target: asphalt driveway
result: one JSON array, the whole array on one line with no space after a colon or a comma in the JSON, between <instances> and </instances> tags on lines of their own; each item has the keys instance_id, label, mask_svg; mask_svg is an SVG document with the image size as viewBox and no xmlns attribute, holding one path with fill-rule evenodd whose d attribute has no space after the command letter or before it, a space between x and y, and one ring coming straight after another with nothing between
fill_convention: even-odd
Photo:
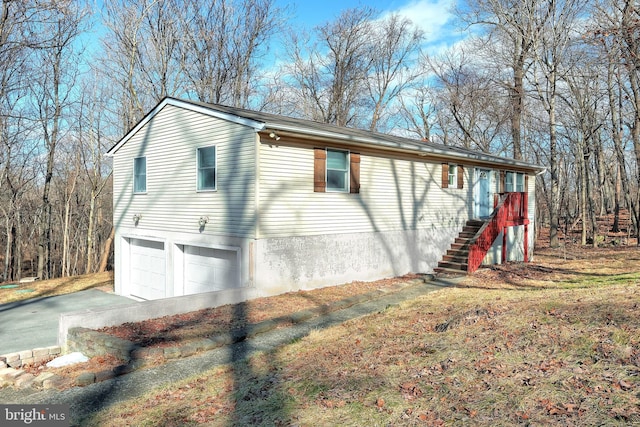
<instances>
[{"instance_id":1,"label":"asphalt driveway","mask_svg":"<svg viewBox=\"0 0 640 427\"><path fill-rule=\"evenodd\" d=\"M135 302L131 299L95 289L90 289L70 294L57 296L36 298L0 305L0 355L24 350L57 345L58 321L60 314L89 309L129 305Z\"/></svg>"}]
</instances>

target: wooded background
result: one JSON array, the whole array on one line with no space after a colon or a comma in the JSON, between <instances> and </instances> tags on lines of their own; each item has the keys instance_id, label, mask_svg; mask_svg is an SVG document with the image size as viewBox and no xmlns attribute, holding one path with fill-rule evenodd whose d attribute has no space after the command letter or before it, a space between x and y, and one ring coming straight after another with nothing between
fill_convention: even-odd
<instances>
[{"instance_id":1,"label":"wooded background","mask_svg":"<svg viewBox=\"0 0 640 427\"><path fill-rule=\"evenodd\" d=\"M616 219L613 228L638 234L640 173L640 17L636 0L484 0L460 2L455 12L461 39L448 48L437 50L425 44L425 33L401 15L384 15L367 7L337 11L333 20L315 28L293 28L290 9L279 7L271 0L112 0L104 2L65 0L1 0L0 17L0 193L2 282L29 275L47 278L88 273L107 268L111 256L112 224L111 164L104 153L166 95L248 108L346 126L397 134L529 161L549 168L537 180L538 220L550 227L550 245L559 246L562 229L580 223L582 245L599 243L597 218L608 213ZM621 221L619 211L629 212Z\"/></svg>"}]
</instances>

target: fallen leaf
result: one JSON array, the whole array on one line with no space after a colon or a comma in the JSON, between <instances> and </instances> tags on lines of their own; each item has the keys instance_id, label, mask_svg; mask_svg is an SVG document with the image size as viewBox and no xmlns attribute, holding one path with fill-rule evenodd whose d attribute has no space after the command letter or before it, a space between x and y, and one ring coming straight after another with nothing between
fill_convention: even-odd
<instances>
[{"instance_id":1,"label":"fallen leaf","mask_svg":"<svg viewBox=\"0 0 640 427\"><path fill-rule=\"evenodd\" d=\"M417 385L417 384L410 382L406 382L408 383L405 383L400 386L400 390L402 394L405 399L412 399L418 397L420 397L423 393L423 392Z\"/></svg>"},{"instance_id":2,"label":"fallen leaf","mask_svg":"<svg viewBox=\"0 0 640 427\"><path fill-rule=\"evenodd\" d=\"M631 383L630 383L624 380L620 380L619 383L620 387L624 390L628 390L634 387L633 386Z\"/></svg>"}]
</instances>

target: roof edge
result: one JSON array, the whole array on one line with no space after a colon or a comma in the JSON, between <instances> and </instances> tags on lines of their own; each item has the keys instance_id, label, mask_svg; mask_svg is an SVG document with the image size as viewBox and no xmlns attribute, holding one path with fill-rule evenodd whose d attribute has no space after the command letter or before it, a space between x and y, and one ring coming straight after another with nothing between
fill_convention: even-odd
<instances>
[{"instance_id":1,"label":"roof edge","mask_svg":"<svg viewBox=\"0 0 640 427\"><path fill-rule=\"evenodd\" d=\"M169 105L204 114L210 116L222 119L253 128L257 130L261 130L265 127L264 123L243 117L226 113L207 107L171 97L165 97L146 115L122 138L112 147L107 151L106 156L111 157L130 139L166 106Z\"/></svg>"},{"instance_id":2,"label":"roof edge","mask_svg":"<svg viewBox=\"0 0 640 427\"><path fill-rule=\"evenodd\" d=\"M545 171L545 167L522 161L469 150L468 153L437 148L430 145L421 145L412 140L407 140L407 143L412 143L412 147L402 146L401 144L382 138L354 136L331 131L319 131L314 129L274 123L266 123L265 129L272 130L277 133L279 131L308 136L322 138L329 138L343 141L349 143L357 143L376 146L381 148L385 148L390 150L410 152L420 155L431 155L439 157L466 160L484 163L494 163L521 168L541 173Z\"/></svg>"}]
</instances>

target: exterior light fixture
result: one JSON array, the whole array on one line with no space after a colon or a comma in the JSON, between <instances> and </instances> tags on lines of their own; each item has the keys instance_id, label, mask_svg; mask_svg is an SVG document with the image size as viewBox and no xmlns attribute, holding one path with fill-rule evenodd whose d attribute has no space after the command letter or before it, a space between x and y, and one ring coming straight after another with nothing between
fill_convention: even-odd
<instances>
[{"instance_id":1,"label":"exterior light fixture","mask_svg":"<svg viewBox=\"0 0 640 427\"><path fill-rule=\"evenodd\" d=\"M276 140L276 141L280 140L280 138L275 132L271 132L269 135L271 138Z\"/></svg>"},{"instance_id":2,"label":"exterior light fixture","mask_svg":"<svg viewBox=\"0 0 640 427\"><path fill-rule=\"evenodd\" d=\"M135 225L137 226L139 222L142 217L142 215L140 214L134 214L132 219Z\"/></svg>"},{"instance_id":3,"label":"exterior light fixture","mask_svg":"<svg viewBox=\"0 0 640 427\"><path fill-rule=\"evenodd\" d=\"M209 217L207 216L201 216L199 219L198 223L200 227L204 227L209 221Z\"/></svg>"}]
</instances>

